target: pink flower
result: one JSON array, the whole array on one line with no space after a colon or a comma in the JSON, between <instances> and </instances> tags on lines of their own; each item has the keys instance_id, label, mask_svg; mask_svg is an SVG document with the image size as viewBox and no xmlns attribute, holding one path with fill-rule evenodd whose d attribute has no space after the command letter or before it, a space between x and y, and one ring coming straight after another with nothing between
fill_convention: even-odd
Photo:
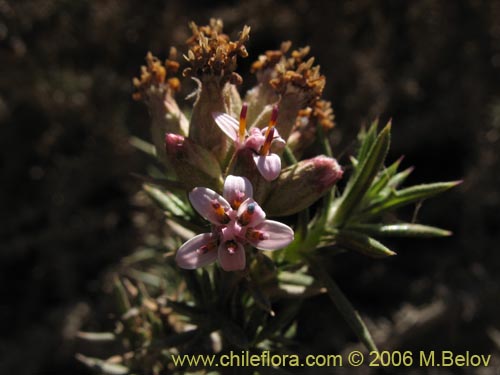
<instances>
[{"instance_id":1,"label":"pink flower","mask_svg":"<svg viewBox=\"0 0 500 375\"><path fill-rule=\"evenodd\" d=\"M239 121L225 113L215 112L212 114L216 123L219 127L228 137L234 141L235 145L238 150L246 148L253 150L253 158L257 168L262 176L268 181L272 181L279 176L281 169L281 160L279 155L270 152L271 144L276 143L284 147L285 142L279 135L275 127L278 114L277 106L274 106L269 124L266 128L262 129L252 127L248 134L246 130L246 117L248 106L244 102L241 112Z\"/></svg>"},{"instance_id":2,"label":"pink flower","mask_svg":"<svg viewBox=\"0 0 500 375\"><path fill-rule=\"evenodd\" d=\"M265 219L265 214L261 207L252 199L253 191L252 185L246 177L230 176L225 179L223 196L208 188L198 187L191 191L189 198L195 210L212 224L212 232L198 235L184 243L179 249L176 255L176 262L181 268L192 269L204 266L218 260L222 268L226 271L233 271L245 269L246 259L244 246L248 244L262 250L275 250L283 248L293 241L294 233L290 227L279 222Z\"/></svg>"}]
</instances>

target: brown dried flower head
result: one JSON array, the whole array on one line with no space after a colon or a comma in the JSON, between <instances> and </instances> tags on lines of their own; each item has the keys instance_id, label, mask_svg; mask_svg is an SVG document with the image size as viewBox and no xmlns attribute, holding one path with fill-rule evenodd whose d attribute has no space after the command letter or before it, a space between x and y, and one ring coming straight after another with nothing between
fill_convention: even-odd
<instances>
[{"instance_id":1,"label":"brown dried flower head","mask_svg":"<svg viewBox=\"0 0 500 375\"><path fill-rule=\"evenodd\" d=\"M192 22L189 24L193 35L186 41L189 49L185 58L191 66L183 70L183 76L188 77L197 77L203 81L204 76L213 76L221 78L221 83L229 82L233 84L241 84L242 80L241 76L235 72L237 65L237 57L247 57L248 53L244 44L248 41L249 37L250 27L245 25L239 36L238 40L234 41L230 40L229 36L223 33L223 22L219 19L211 19L209 25L203 26L199 26Z\"/></svg>"},{"instance_id":2,"label":"brown dried flower head","mask_svg":"<svg viewBox=\"0 0 500 375\"><path fill-rule=\"evenodd\" d=\"M173 92L176 92L180 90L180 80L176 77L167 78L177 72L180 65L176 60L177 58L177 51L173 46L170 50L169 58L163 63L157 57L153 56L151 52L148 52L146 58L146 66L141 66L141 74L139 78L135 77L133 80L133 85L137 91L133 95L133 100L146 100L151 93L157 93L169 89Z\"/></svg>"},{"instance_id":3,"label":"brown dried flower head","mask_svg":"<svg viewBox=\"0 0 500 375\"><path fill-rule=\"evenodd\" d=\"M281 44L280 50L268 51L252 64L252 72L256 73L262 83L268 84L274 89L276 93L281 95L296 94L300 96L304 107L308 106L313 107L315 103L320 97L323 91L325 84L325 77L319 73L319 66L313 66L314 62L314 58L305 59L311 50L308 46L289 52L292 44L289 40Z\"/></svg>"}]
</instances>

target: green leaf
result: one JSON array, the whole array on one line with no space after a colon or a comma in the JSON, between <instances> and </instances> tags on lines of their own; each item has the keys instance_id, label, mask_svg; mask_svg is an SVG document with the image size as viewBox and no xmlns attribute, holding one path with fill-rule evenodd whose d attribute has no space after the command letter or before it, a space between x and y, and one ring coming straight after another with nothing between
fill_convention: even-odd
<instances>
[{"instance_id":1,"label":"green leaf","mask_svg":"<svg viewBox=\"0 0 500 375\"><path fill-rule=\"evenodd\" d=\"M80 331L76 333L78 338L86 341L97 342L105 342L114 341L116 338L115 334L110 332L86 332Z\"/></svg>"},{"instance_id":2,"label":"green leaf","mask_svg":"<svg viewBox=\"0 0 500 375\"><path fill-rule=\"evenodd\" d=\"M417 237L421 238L444 237L452 235L452 232L442 229L430 226L410 223L399 223L397 224L392 224L388 225L380 224L357 224L349 228L366 234L371 236L380 237Z\"/></svg>"},{"instance_id":3,"label":"green leaf","mask_svg":"<svg viewBox=\"0 0 500 375\"><path fill-rule=\"evenodd\" d=\"M147 184L143 184L143 189L152 200L162 209L171 213L176 216L185 216L189 211L189 209L184 202L183 202L176 196L168 191L164 191L156 187L146 183Z\"/></svg>"},{"instance_id":4,"label":"green leaf","mask_svg":"<svg viewBox=\"0 0 500 375\"><path fill-rule=\"evenodd\" d=\"M394 191L385 199L372 205L359 213L358 216L364 219L378 215L389 210L393 210L396 208L416 202L429 198L454 187L461 183L463 181L453 181L451 182L447 182L426 184L418 185L403 189L398 191Z\"/></svg>"},{"instance_id":5,"label":"green leaf","mask_svg":"<svg viewBox=\"0 0 500 375\"><path fill-rule=\"evenodd\" d=\"M352 176L343 195L340 199L340 202L333 212L330 224L334 226L343 226L351 214L362 199L382 166L390 144L390 133L391 125L389 122L384 129L379 134L364 160L360 159L360 166L353 177Z\"/></svg>"},{"instance_id":6,"label":"green leaf","mask_svg":"<svg viewBox=\"0 0 500 375\"><path fill-rule=\"evenodd\" d=\"M399 187L413 171L415 167L410 167L398 173L391 178L388 183L387 186L389 192Z\"/></svg>"},{"instance_id":7,"label":"green leaf","mask_svg":"<svg viewBox=\"0 0 500 375\"><path fill-rule=\"evenodd\" d=\"M313 277L309 275L301 273L295 273L284 271L282 271L278 273L278 280L281 282L295 285L304 286L311 286L314 282L315 281Z\"/></svg>"},{"instance_id":8,"label":"green leaf","mask_svg":"<svg viewBox=\"0 0 500 375\"><path fill-rule=\"evenodd\" d=\"M385 187L387 186L390 180L396 173L402 160L402 157L387 168L381 171L370 188L366 198L369 197L376 197L379 192Z\"/></svg>"},{"instance_id":9,"label":"green leaf","mask_svg":"<svg viewBox=\"0 0 500 375\"><path fill-rule=\"evenodd\" d=\"M395 255L397 254L378 241L364 234L349 230L346 229L333 232L332 236L327 236L326 239L333 244L342 248L355 251L374 258L381 258Z\"/></svg>"},{"instance_id":10,"label":"green leaf","mask_svg":"<svg viewBox=\"0 0 500 375\"><path fill-rule=\"evenodd\" d=\"M154 145L135 136L131 136L129 139L129 142L132 146L148 155L156 158L157 154L156 149Z\"/></svg>"},{"instance_id":11,"label":"green leaf","mask_svg":"<svg viewBox=\"0 0 500 375\"><path fill-rule=\"evenodd\" d=\"M297 160L294 155L293 152L288 145L285 145L283 152L283 156L286 163L289 166L297 163Z\"/></svg>"},{"instance_id":12,"label":"green leaf","mask_svg":"<svg viewBox=\"0 0 500 375\"><path fill-rule=\"evenodd\" d=\"M369 331L361 317L325 269L319 261L312 257L308 257L312 272L316 274L318 278L327 290L328 295L335 305L338 310L354 332L360 341L371 351L378 351Z\"/></svg>"},{"instance_id":13,"label":"green leaf","mask_svg":"<svg viewBox=\"0 0 500 375\"><path fill-rule=\"evenodd\" d=\"M115 300L117 304L117 310L121 316L131 309L131 304L126 290L118 276L113 277L113 292Z\"/></svg>"},{"instance_id":14,"label":"green leaf","mask_svg":"<svg viewBox=\"0 0 500 375\"><path fill-rule=\"evenodd\" d=\"M375 142L377 135L377 131L379 123L379 119L375 119L371 124L369 129L367 132L363 129L359 134L358 139L361 143L361 146L358 152L357 157L358 161L361 163L364 161L373 145Z\"/></svg>"}]
</instances>

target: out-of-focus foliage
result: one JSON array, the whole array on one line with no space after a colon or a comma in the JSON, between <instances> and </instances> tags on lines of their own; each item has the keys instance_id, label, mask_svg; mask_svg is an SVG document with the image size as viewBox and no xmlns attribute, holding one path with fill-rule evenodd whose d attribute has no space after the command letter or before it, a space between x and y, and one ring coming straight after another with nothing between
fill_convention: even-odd
<instances>
[{"instance_id":1,"label":"out-of-focus foliage","mask_svg":"<svg viewBox=\"0 0 500 375\"><path fill-rule=\"evenodd\" d=\"M125 134L147 135L147 116L141 106L130 104L130 80L148 49L166 55L165 46L182 43L187 36L185 26L190 19L203 23L209 16L223 17L227 31L246 23L252 25L251 55L275 47L283 39L292 39L295 45L310 44L329 82L325 96L334 102L337 120L344 125L334 130L335 151L342 152L361 124L377 116L393 116L396 124L389 161L403 153L419 171L407 180L411 183L464 176L465 182L460 191L424 208L419 215L434 225L452 229L456 236L441 242L438 250L425 242L405 243L405 254L382 265L351 254L339 257L335 264L327 264L358 308L371 316L376 338L390 347L484 348L485 352L495 351L494 328L499 326L496 302L499 291L498 266L499 181L500 35L497 24L500 14L497 1L466 1L461 3L439 0L378 4L363 0L343 2L259 1L243 5L190 2L58 1L5 1L0 1L0 129L0 159L1 193L0 266L2 278L0 315L6 324L2 333L0 371L20 374L46 371L87 372L73 361L76 332L89 318L88 302L101 307L99 281L106 267L143 242L157 246L163 218L151 210L126 177L135 164ZM348 329L339 325L325 297L313 299L302 311L297 333L313 352L337 352L354 338ZM86 329L107 329L106 316L97 310ZM308 319L310 310L315 312L315 320ZM437 328L444 335L434 336Z\"/></svg>"}]
</instances>

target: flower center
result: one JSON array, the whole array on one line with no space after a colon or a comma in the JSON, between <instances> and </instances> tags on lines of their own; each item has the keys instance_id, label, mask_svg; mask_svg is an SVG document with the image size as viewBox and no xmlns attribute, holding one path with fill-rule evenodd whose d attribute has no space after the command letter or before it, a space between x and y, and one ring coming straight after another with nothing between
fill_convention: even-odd
<instances>
[{"instance_id":1,"label":"flower center","mask_svg":"<svg viewBox=\"0 0 500 375\"><path fill-rule=\"evenodd\" d=\"M232 241L227 241L225 245L228 252L228 253L232 255L236 253L238 249L236 242Z\"/></svg>"},{"instance_id":2,"label":"flower center","mask_svg":"<svg viewBox=\"0 0 500 375\"><path fill-rule=\"evenodd\" d=\"M251 241L260 241L265 240L269 238L269 235L261 231L252 229L248 229L246 233L246 238Z\"/></svg>"},{"instance_id":3,"label":"flower center","mask_svg":"<svg viewBox=\"0 0 500 375\"><path fill-rule=\"evenodd\" d=\"M238 219L238 223L242 226L245 226L250 223L252 217L255 211L255 203L250 203L245 210Z\"/></svg>"},{"instance_id":4,"label":"flower center","mask_svg":"<svg viewBox=\"0 0 500 375\"><path fill-rule=\"evenodd\" d=\"M216 242L212 241L211 241L197 249L196 252L200 255L206 254L207 253L216 249Z\"/></svg>"},{"instance_id":5,"label":"flower center","mask_svg":"<svg viewBox=\"0 0 500 375\"><path fill-rule=\"evenodd\" d=\"M212 207L219 221L224 224L227 224L230 220L229 216L227 215L224 209L220 203L216 200L213 200L211 204L212 204Z\"/></svg>"},{"instance_id":6,"label":"flower center","mask_svg":"<svg viewBox=\"0 0 500 375\"><path fill-rule=\"evenodd\" d=\"M245 195L243 192L239 191L237 191L235 195L234 199L231 203L232 208L235 210L237 210L240 206L243 201L244 201Z\"/></svg>"}]
</instances>

